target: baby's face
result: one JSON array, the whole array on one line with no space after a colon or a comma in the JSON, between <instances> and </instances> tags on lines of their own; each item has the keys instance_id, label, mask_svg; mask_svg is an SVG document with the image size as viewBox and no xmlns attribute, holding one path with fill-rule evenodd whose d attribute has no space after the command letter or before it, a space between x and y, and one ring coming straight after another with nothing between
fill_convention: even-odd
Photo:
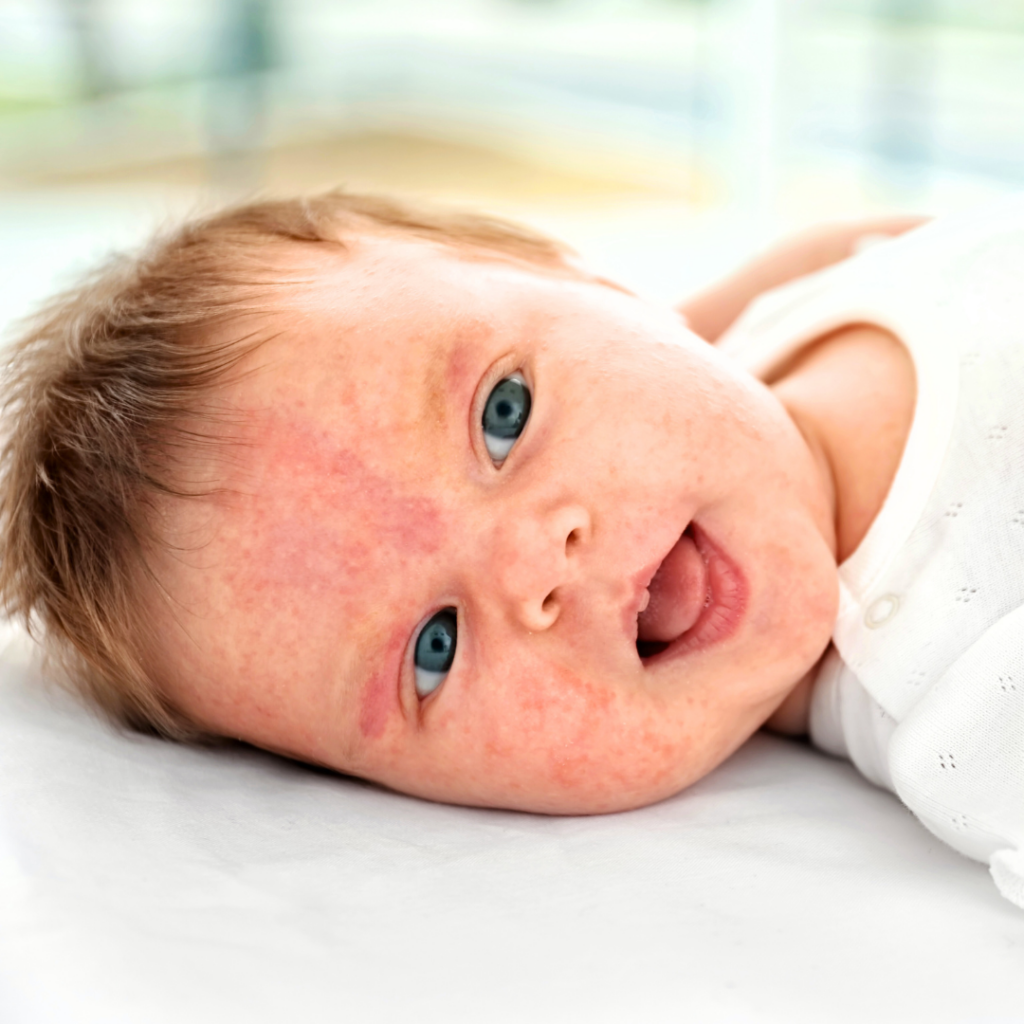
<instances>
[{"instance_id":1,"label":"baby's face","mask_svg":"<svg viewBox=\"0 0 1024 1024\"><path fill-rule=\"evenodd\" d=\"M801 436L772 394L691 333L675 315L605 285L548 276L508 263L472 259L427 243L373 237L360 240L349 256L309 268L249 368L222 396L242 434L220 464L221 486L208 500L183 502L168 511L170 554L158 562L167 593L157 665L178 705L215 731L432 799L551 812L597 812L640 805L673 793L712 769L764 721L823 651L833 623L837 591L830 512L818 470Z\"/></svg>"}]
</instances>

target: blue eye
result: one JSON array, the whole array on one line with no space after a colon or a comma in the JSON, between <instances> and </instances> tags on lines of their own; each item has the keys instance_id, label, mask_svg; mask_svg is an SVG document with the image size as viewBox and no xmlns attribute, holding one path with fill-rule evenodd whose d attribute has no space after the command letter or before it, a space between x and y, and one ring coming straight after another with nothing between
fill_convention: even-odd
<instances>
[{"instance_id":1,"label":"blue eye","mask_svg":"<svg viewBox=\"0 0 1024 1024\"><path fill-rule=\"evenodd\" d=\"M429 695L442 683L450 670L456 653L457 633L457 617L455 608L446 608L437 613L426 623L416 640L414 653L415 685L417 693L421 698Z\"/></svg>"},{"instance_id":2,"label":"blue eye","mask_svg":"<svg viewBox=\"0 0 1024 1024\"><path fill-rule=\"evenodd\" d=\"M493 460L499 463L503 461L526 426L531 407L531 395L523 379L516 374L499 381L489 396L482 415L483 435L488 452Z\"/></svg>"}]
</instances>

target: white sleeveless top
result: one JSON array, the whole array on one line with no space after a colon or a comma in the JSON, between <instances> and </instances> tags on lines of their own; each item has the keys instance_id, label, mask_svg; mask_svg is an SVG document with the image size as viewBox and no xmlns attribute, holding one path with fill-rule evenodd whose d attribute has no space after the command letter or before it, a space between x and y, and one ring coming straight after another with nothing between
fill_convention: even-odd
<instances>
[{"instance_id":1,"label":"white sleeveless top","mask_svg":"<svg viewBox=\"0 0 1024 1024\"><path fill-rule=\"evenodd\" d=\"M883 507L856 551L839 568L841 598L832 647L814 683L810 717L811 742L830 753L849 758L868 779L895 792L935 835L968 856L988 863L1001 893L1024 909L1024 196L1003 201L970 216L941 220L758 298L718 344L757 376L766 376L802 346L839 327L858 322L879 325L900 339L914 360L918 398L906 449Z\"/></svg>"}]
</instances>

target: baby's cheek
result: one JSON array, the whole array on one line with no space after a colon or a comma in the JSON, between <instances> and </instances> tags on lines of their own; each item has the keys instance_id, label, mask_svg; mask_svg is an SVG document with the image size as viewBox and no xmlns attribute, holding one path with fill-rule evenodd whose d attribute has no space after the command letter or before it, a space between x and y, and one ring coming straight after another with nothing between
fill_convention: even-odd
<instances>
[{"instance_id":1,"label":"baby's cheek","mask_svg":"<svg viewBox=\"0 0 1024 1024\"><path fill-rule=\"evenodd\" d=\"M589 680L564 667L549 667L543 674L511 685L500 709L492 709L486 721L479 723L483 769L479 786L505 796L511 807L560 813L592 813L637 805L668 794L680 754L679 742L668 735L654 705L639 695L618 693L613 686Z\"/></svg>"}]
</instances>

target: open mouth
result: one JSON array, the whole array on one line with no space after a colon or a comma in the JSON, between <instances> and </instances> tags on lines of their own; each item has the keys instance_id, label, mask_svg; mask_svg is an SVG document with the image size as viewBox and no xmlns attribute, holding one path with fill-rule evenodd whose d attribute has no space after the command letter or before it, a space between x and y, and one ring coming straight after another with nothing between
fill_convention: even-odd
<instances>
[{"instance_id":1,"label":"open mouth","mask_svg":"<svg viewBox=\"0 0 1024 1024\"><path fill-rule=\"evenodd\" d=\"M648 585L649 598L637 618L637 652L645 662L656 657L704 648L722 640L733 632L741 619L746 604L747 584L739 568L696 524L691 523L662 561Z\"/></svg>"}]
</instances>

